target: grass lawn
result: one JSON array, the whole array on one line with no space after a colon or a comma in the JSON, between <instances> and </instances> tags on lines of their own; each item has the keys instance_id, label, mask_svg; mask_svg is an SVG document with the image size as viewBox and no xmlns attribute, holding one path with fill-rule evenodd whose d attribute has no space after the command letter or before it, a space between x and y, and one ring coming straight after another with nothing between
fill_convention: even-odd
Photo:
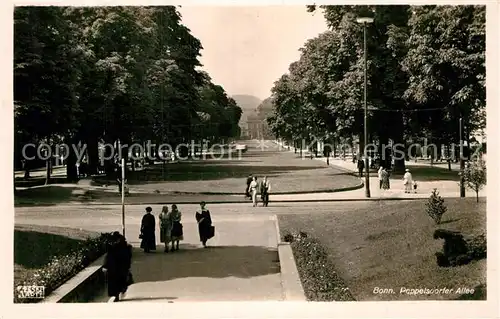
<instances>
[{"instance_id":1,"label":"grass lawn","mask_svg":"<svg viewBox=\"0 0 500 319\"><path fill-rule=\"evenodd\" d=\"M73 199L72 192L77 188L73 186L64 186L49 185L45 186L35 187L18 190L16 190L14 197L14 202L16 206L23 205L54 205L58 203L65 202Z\"/></svg>"},{"instance_id":2,"label":"grass lawn","mask_svg":"<svg viewBox=\"0 0 500 319\"><path fill-rule=\"evenodd\" d=\"M304 231L310 236L317 238L326 249L329 259L355 299L363 301L380 300L426 300L467 299L471 295L447 294L423 295L413 296L399 293L401 288L449 288L455 290L459 288L477 288L486 284L486 259L475 261L461 267L439 268L436 263L435 253L442 250L443 241L433 239L433 230L440 228L459 231L465 234L478 234L486 231L486 198L480 198L480 202L476 203L475 198L457 199L445 199L448 210L443 217L441 225L435 225L433 220L426 214L425 207L426 200L406 202L387 201L373 202L371 208L355 209L339 214L311 214L279 215L281 233ZM374 293L375 287L393 289L395 293L383 294ZM484 289L473 297L485 300Z\"/></svg>"},{"instance_id":3,"label":"grass lawn","mask_svg":"<svg viewBox=\"0 0 500 319\"><path fill-rule=\"evenodd\" d=\"M231 194L243 194L246 186L246 178L250 173L261 179L266 175L272 183L272 192L276 194L283 193L332 191L338 189L355 187L360 184L359 178L355 177L353 173L337 167L327 165L321 161L300 158L299 154L283 151L276 151L272 150L260 151L254 149L246 153L240 158L225 158L218 160L213 159L197 160L175 163L167 163L164 167L160 164L149 166L144 170L129 173L127 179L131 192L138 190L152 193L156 191L163 193L177 192L182 193L208 193ZM116 187L116 180L108 180L103 177L94 177L94 185L110 184Z\"/></svg>"},{"instance_id":4,"label":"grass lawn","mask_svg":"<svg viewBox=\"0 0 500 319\"><path fill-rule=\"evenodd\" d=\"M404 167L410 170L412 175L413 179L421 182L434 181L455 181L459 182L459 176L456 170L449 171L446 166L439 166L437 165L433 166L415 165L408 164ZM391 172L390 178L394 180L402 180L403 178L404 172ZM370 177L378 177L378 169L370 169Z\"/></svg>"},{"instance_id":5,"label":"grass lawn","mask_svg":"<svg viewBox=\"0 0 500 319\"><path fill-rule=\"evenodd\" d=\"M447 166L434 166L412 165L410 164L405 166L407 167L405 168L410 169L412 175L415 180L420 181L436 181L443 180L460 181L459 176L457 171L452 170L448 170ZM402 179L404 174L403 172L399 174L391 174L391 178Z\"/></svg>"},{"instance_id":6,"label":"grass lawn","mask_svg":"<svg viewBox=\"0 0 500 319\"><path fill-rule=\"evenodd\" d=\"M49 263L53 257L67 254L73 249L77 247L79 243L90 237L98 236L99 233L76 229L59 227L31 225L16 225L14 231L14 283L18 282L28 277L37 269Z\"/></svg>"}]
</instances>

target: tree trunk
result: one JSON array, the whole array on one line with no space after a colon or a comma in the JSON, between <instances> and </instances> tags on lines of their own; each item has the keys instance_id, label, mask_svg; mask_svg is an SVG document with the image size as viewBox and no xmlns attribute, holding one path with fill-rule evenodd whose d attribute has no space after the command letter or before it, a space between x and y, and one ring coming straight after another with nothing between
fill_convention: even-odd
<instances>
[{"instance_id":1,"label":"tree trunk","mask_svg":"<svg viewBox=\"0 0 500 319\"><path fill-rule=\"evenodd\" d=\"M52 164L52 158L48 158L46 161L46 176L45 185L46 185L50 184L51 177L51 173L52 169L51 170Z\"/></svg>"},{"instance_id":2,"label":"tree trunk","mask_svg":"<svg viewBox=\"0 0 500 319\"><path fill-rule=\"evenodd\" d=\"M404 173L405 171L405 159L403 155L403 158L396 158L394 159L394 163L393 172L398 173ZM404 145L402 137L400 137L396 139L394 141L395 146L396 145ZM399 157L400 157L399 153L398 156Z\"/></svg>"},{"instance_id":3,"label":"tree trunk","mask_svg":"<svg viewBox=\"0 0 500 319\"><path fill-rule=\"evenodd\" d=\"M126 139L123 139L123 141L121 145L126 145L128 146L123 146L121 150L121 157L119 160L121 165L122 159L123 158L125 162L125 169L126 175L129 172L128 165L127 165L129 157L129 153L131 149L130 150L131 141ZM131 154L134 156L135 156L135 154ZM119 174L120 174L121 177L121 171ZM136 150L131 150L134 151Z\"/></svg>"},{"instance_id":4,"label":"tree trunk","mask_svg":"<svg viewBox=\"0 0 500 319\"><path fill-rule=\"evenodd\" d=\"M333 157L336 158L337 156L337 145L335 137L333 140L332 138L332 145L333 143L332 148L334 148L330 151L333 151ZM330 153L329 151L328 153Z\"/></svg>"},{"instance_id":5,"label":"tree trunk","mask_svg":"<svg viewBox=\"0 0 500 319\"><path fill-rule=\"evenodd\" d=\"M393 171L396 172L403 173L405 170L405 163L404 159L395 159L394 164L394 166Z\"/></svg>"},{"instance_id":6,"label":"tree trunk","mask_svg":"<svg viewBox=\"0 0 500 319\"><path fill-rule=\"evenodd\" d=\"M115 166L114 159L105 159L104 162L104 168L107 178L114 180L115 174Z\"/></svg>"},{"instance_id":7,"label":"tree trunk","mask_svg":"<svg viewBox=\"0 0 500 319\"><path fill-rule=\"evenodd\" d=\"M67 159L66 164L66 170L67 180L70 182L77 182L78 180L77 168L76 167L77 157L73 149L70 149ZM72 145L76 145L76 142L75 144L73 139L73 143L69 143Z\"/></svg>"},{"instance_id":8,"label":"tree trunk","mask_svg":"<svg viewBox=\"0 0 500 319\"><path fill-rule=\"evenodd\" d=\"M87 145L88 156L87 167L88 173L89 175L93 175L98 174L99 162L99 156L98 141L97 137L91 137L86 141Z\"/></svg>"},{"instance_id":9,"label":"tree trunk","mask_svg":"<svg viewBox=\"0 0 500 319\"><path fill-rule=\"evenodd\" d=\"M112 155L117 155L118 153L118 149L114 149L114 151L111 147L106 147L104 150L104 170L107 178L111 180L112 182L116 180L117 176L116 175L115 169L116 167L115 163L115 159ZM117 139L109 137L105 139L105 143L113 145L113 148Z\"/></svg>"},{"instance_id":10,"label":"tree trunk","mask_svg":"<svg viewBox=\"0 0 500 319\"><path fill-rule=\"evenodd\" d=\"M25 179L29 179L30 177L30 162L32 162L27 160L25 166L24 180Z\"/></svg>"},{"instance_id":11,"label":"tree trunk","mask_svg":"<svg viewBox=\"0 0 500 319\"><path fill-rule=\"evenodd\" d=\"M365 134L361 133L357 136L359 136L358 153L358 159L365 155L364 152L365 146L364 135Z\"/></svg>"},{"instance_id":12,"label":"tree trunk","mask_svg":"<svg viewBox=\"0 0 500 319\"><path fill-rule=\"evenodd\" d=\"M465 134L465 138L467 142L467 160L470 160L471 155L470 140L470 132L468 128L468 126L466 126L466 130L464 130Z\"/></svg>"}]
</instances>

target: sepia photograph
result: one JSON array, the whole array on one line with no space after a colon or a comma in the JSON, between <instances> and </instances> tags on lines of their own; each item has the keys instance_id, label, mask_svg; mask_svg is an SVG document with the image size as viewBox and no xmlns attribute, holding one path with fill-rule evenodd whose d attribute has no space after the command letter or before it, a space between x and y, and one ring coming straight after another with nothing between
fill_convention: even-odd
<instances>
[{"instance_id":1,"label":"sepia photograph","mask_svg":"<svg viewBox=\"0 0 500 319\"><path fill-rule=\"evenodd\" d=\"M388 302L392 301L476 303L492 299L488 292L487 239L487 180L486 81L486 4L431 5L413 4L220 6L180 5L108 6L16 5L13 9L13 159L13 233L13 304L46 304L67 303L108 304L212 302L286 302L351 304L357 301Z\"/></svg>"}]
</instances>

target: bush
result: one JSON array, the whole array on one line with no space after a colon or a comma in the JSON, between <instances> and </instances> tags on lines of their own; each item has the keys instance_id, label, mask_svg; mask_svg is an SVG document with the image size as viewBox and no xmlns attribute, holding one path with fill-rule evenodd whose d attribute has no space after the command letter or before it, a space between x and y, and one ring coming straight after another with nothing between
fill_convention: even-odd
<instances>
[{"instance_id":1,"label":"bush","mask_svg":"<svg viewBox=\"0 0 500 319\"><path fill-rule=\"evenodd\" d=\"M434 189L431 195L426 204L426 210L428 215L434 220L436 224L440 224L442 217L442 215L446 212L447 208L444 204L444 200L440 195L439 197L439 192L435 189Z\"/></svg>"},{"instance_id":2,"label":"bush","mask_svg":"<svg viewBox=\"0 0 500 319\"><path fill-rule=\"evenodd\" d=\"M433 234L434 239L444 239L443 250L436 253L438 267L451 267L468 264L470 261L486 258L487 250L486 237L484 233L476 236L473 235L465 236L459 232L441 229L437 229Z\"/></svg>"},{"instance_id":3,"label":"bush","mask_svg":"<svg viewBox=\"0 0 500 319\"><path fill-rule=\"evenodd\" d=\"M111 237L111 233L103 233L98 237L94 238L90 238L84 241L71 253L66 255L54 257L48 264L38 269L29 277L14 283L14 303L30 303L39 301L39 299L32 299L18 298L17 289L18 286L45 286L45 295L47 296L64 283L105 253L110 242Z\"/></svg>"},{"instance_id":4,"label":"bush","mask_svg":"<svg viewBox=\"0 0 500 319\"><path fill-rule=\"evenodd\" d=\"M285 241L290 242L294 255L299 274L306 296L309 301L353 301L354 299L348 288L337 274L333 265L330 261L326 250L317 239L308 237L304 231L297 234L287 233L284 237Z\"/></svg>"}]
</instances>

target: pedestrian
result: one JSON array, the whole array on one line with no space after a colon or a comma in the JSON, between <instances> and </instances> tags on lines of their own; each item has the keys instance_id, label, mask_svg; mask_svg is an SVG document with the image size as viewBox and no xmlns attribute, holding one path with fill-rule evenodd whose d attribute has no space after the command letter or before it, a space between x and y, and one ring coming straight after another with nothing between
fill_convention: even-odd
<instances>
[{"instance_id":1,"label":"pedestrian","mask_svg":"<svg viewBox=\"0 0 500 319\"><path fill-rule=\"evenodd\" d=\"M382 174L382 189L386 190L390 189L390 184L389 179L390 175L388 171L384 168L382 171L381 176Z\"/></svg>"},{"instance_id":2,"label":"pedestrian","mask_svg":"<svg viewBox=\"0 0 500 319\"><path fill-rule=\"evenodd\" d=\"M418 185L416 181L413 181L413 187L414 193L417 193L417 189Z\"/></svg>"},{"instance_id":3,"label":"pedestrian","mask_svg":"<svg viewBox=\"0 0 500 319\"><path fill-rule=\"evenodd\" d=\"M250 185L253 180L253 177L251 173L247 178L246 182L245 197L250 199L251 197L249 190Z\"/></svg>"},{"instance_id":4,"label":"pedestrian","mask_svg":"<svg viewBox=\"0 0 500 319\"><path fill-rule=\"evenodd\" d=\"M121 185L123 185L121 177L118 177L117 180L118 186L118 190L120 195L122 194L122 190L123 186Z\"/></svg>"},{"instance_id":5,"label":"pedestrian","mask_svg":"<svg viewBox=\"0 0 500 319\"><path fill-rule=\"evenodd\" d=\"M383 168L384 170L383 166L380 166L378 170L379 185L379 189L382 189L383 181Z\"/></svg>"},{"instance_id":6,"label":"pedestrian","mask_svg":"<svg viewBox=\"0 0 500 319\"><path fill-rule=\"evenodd\" d=\"M168 206L163 206L162 211L159 216L160 228L160 242L164 243L165 247L163 252L167 252L169 251L168 247L171 240L171 235L172 227L173 225L169 215L169 211Z\"/></svg>"},{"instance_id":7,"label":"pedestrian","mask_svg":"<svg viewBox=\"0 0 500 319\"><path fill-rule=\"evenodd\" d=\"M409 169L404 170L406 171L403 177L403 180L405 189L405 193L411 193L411 191L413 184L412 180L412 176Z\"/></svg>"},{"instance_id":8,"label":"pedestrian","mask_svg":"<svg viewBox=\"0 0 500 319\"><path fill-rule=\"evenodd\" d=\"M365 164L362 157L361 156L358 160L357 166L359 174L359 177L362 178L363 176L363 170L365 166Z\"/></svg>"},{"instance_id":9,"label":"pedestrian","mask_svg":"<svg viewBox=\"0 0 500 319\"><path fill-rule=\"evenodd\" d=\"M254 207L258 206L257 205L257 194L258 186L257 177L253 177L253 179L249 186L249 187L248 191L251 195L253 206Z\"/></svg>"},{"instance_id":10,"label":"pedestrian","mask_svg":"<svg viewBox=\"0 0 500 319\"><path fill-rule=\"evenodd\" d=\"M177 205L173 204L169 219L171 220L172 224L171 237L172 247L172 251L178 251L179 249L179 242L184 239L183 236L183 226L181 222L182 216L181 212L178 209ZM174 244L175 242L175 246L174 248Z\"/></svg>"},{"instance_id":11,"label":"pedestrian","mask_svg":"<svg viewBox=\"0 0 500 319\"><path fill-rule=\"evenodd\" d=\"M86 156L81 160L79 167L79 175L84 178L88 176L88 168Z\"/></svg>"},{"instance_id":12,"label":"pedestrian","mask_svg":"<svg viewBox=\"0 0 500 319\"><path fill-rule=\"evenodd\" d=\"M209 211L206 207L206 204L203 200L200 204L200 210L196 212L195 217L198 224L199 237L205 249L207 247L206 243L210 238L214 237L214 228L212 224L211 216Z\"/></svg>"},{"instance_id":13,"label":"pedestrian","mask_svg":"<svg viewBox=\"0 0 500 319\"><path fill-rule=\"evenodd\" d=\"M155 218L152 212L152 208L147 206L146 210L146 214L143 216L141 224L140 234L139 238L142 239L140 247L143 249L145 253L156 250L155 226Z\"/></svg>"},{"instance_id":14,"label":"pedestrian","mask_svg":"<svg viewBox=\"0 0 500 319\"><path fill-rule=\"evenodd\" d=\"M268 206L269 198L269 193L271 189L271 185L267 177L268 176L265 176L262 183L261 188L261 198L263 202L263 206L266 207Z\"/></svg>"},{"instance_id":15,"label":"pedestrian","mask_svg":"<svg viewBox=\"0 0 500 319\"><path fill-rule=\"evenodd\" d=\"M115 298L115 302L121 300L120 295L124 294L133 282L132 276L130 272L132 255L132 246L126 242L125 237L118 232L114 232L111 237L111 242L104 260L103 271L106 274L108 287L108 296Z\"/></svg>"}]
</instances>

